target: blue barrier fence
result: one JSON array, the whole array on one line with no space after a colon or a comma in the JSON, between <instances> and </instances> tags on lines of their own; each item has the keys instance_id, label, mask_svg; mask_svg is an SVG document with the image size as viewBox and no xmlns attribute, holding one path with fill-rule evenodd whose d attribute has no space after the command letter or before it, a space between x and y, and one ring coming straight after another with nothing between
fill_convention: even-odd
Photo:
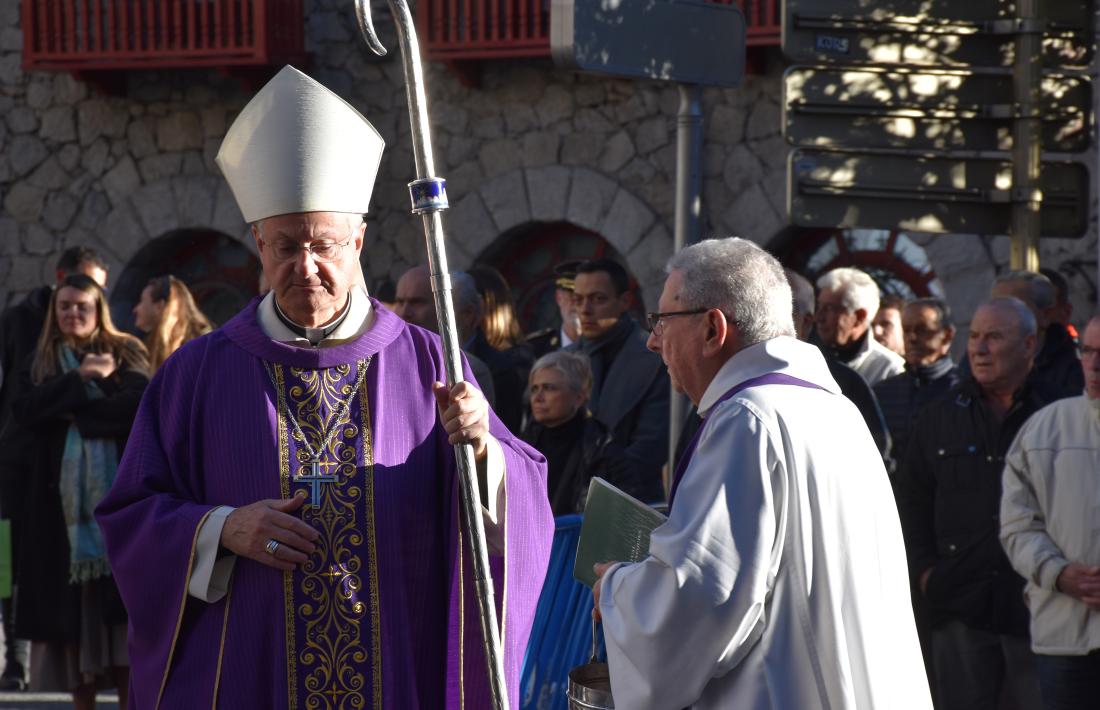
<instances>
[{"instance_id":1,"label":"blue barrier fence","mask_svg":"<svg viewBox=\"0 0 1100 710\"><path fill-rule=\"evenodd\" d=\"M546 579L539 600L521 675L521 708L533 710L566 710L568 674L571 669L588 662L591 649L591 628L592 592L574 579L572 573L579 538L582 515L570 515L556 518L556 527Z\"/></svg>"}]
</instances>

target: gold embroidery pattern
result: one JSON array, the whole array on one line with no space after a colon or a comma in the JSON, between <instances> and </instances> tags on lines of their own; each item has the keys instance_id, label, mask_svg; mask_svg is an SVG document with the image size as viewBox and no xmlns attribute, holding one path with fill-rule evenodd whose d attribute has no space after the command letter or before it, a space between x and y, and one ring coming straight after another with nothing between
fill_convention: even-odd
<instances>
[{"instance_id":1,"label":"gold embroidery pattern","mask_svg":"<svg viewBox=\"0 0 1100 710\"><path fill-rule=\"evenodd\" d=\"M289 710L297 710L297 676L295 672L296 625L293 604L293 572L284 572L284 596L287 670ZM285 418L286 406L286 386L282 367L276 364L273 368L278 386L276 411L277 415L280 470L280 487L281 497L285 499L290 496L289 455L289 442L288 423Z\"/></svg>"},{"instance_id":2,"label":"gold embroidery pattern","mask_svg":"<svg viewBox=\"0 0 1100 710\"><path fill-rule=\"evenodd\" d=\"M358 477L357 444L362 436L364 461L373 461L368 420L363 419L363 433L348 412L336 423L337 435L322 456L323 475L334 475L339 482L322 487L319 509L306 504L301 516L321 533L317 550L293 577L290 623L300 622L302 630L290 675L301 683L304 707L321 710L366 707L366 678L361 670L371 661L374 706L381 707L381 651L374 537L373 488L368 465L362 482ZM325 370L289 370L296 383L289 388L288 396L303 433L315 448L321 444L327 416L354 385L349 365ZM298 476L310 474L308 455L302 445L295 448L293 474L286 479L289 486ZM363 557L367 557L370 610L361 598ZM371 654L365 648L362 632L364 623L372 625ZM366 510L366 521L359 519L360 502ZM365 384L361 393L361 410L366 407Z\"/></svg>"},{"instance_id":3,"label":"gold embroidery pattern","mask_svg":"<svg viewBox=\"0 0 1100 710\"><path fill-rule=\"evenodd\" d=\"M371 610L373 673L373 695L374 707L378 710L382 709L382 661L379 582L377 559L373 457L373 430L370 414L367 388L365 380L360 389L360 419L363 429L363 450L362 463L365 473L364 485L366 490L365 510L367 521L369 575Z\"/></svg>"}]
</instances>

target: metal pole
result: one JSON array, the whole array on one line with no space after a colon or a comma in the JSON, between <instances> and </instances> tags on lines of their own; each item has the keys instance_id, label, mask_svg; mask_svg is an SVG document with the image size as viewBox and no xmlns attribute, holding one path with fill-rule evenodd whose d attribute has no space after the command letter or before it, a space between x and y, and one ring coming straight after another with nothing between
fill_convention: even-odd
<instances>
[{"instance_id":1,"label":"metal pole","mask_svg":"<svg viewBox=\"0 0 1100 710\"><path fill-rule=\"evenodd\" d=\"M700 241L700 231L703 132L702 89L700 85L679 84L680 103L677 120L677 156L675 206L674 252ZM675 454L688 407L687 397L674 392L670 398L669 437L669 465L670 477L676 466Z\"/></svg>"},{"instance_id":2,"label":"metal pole","mask_svg":"<svg viewBox=\"0 0 1100 710\"><path fill-rule=\"evenodd\" d=\"M403 57L411 126L411 137L418 180L409 184L414 212L422 216L439 328L444 351L447 382L450 387L464 379L451 294L451 285L444 241L444 232L440 211L447 208L445 182L436 176L430 138L427 102L420 56L413 18L405 0L389 0ZM454 446L460 479L461 504L474 571L475 586L493 709L506 710L508 706L503 657L481 510L481 501L473 448L468 444ZM361 30L370 48L379 55L387 54L374 31L370 16L370 0L356 0L356 10Z\"/></svg>"},{"instance_id":3,"label":"metal pole","mask_svg":"<svg viewBox=\"0 0 1100 710\"><path fill-rule=\"evenodd\" d=\"M1011 221L1011 244L1010 265L1013 270L1039 271L1038 241L1040 230L1040 208L1042 200L1039 179L1041 160L1041 135L1040 94L1042 43L1041 23L1038 14L1038 0L1017 0L1017 30L1013 76L1013 87L1017 113L1013 124L1013 199Z\"/></svg>"}]
</instances>

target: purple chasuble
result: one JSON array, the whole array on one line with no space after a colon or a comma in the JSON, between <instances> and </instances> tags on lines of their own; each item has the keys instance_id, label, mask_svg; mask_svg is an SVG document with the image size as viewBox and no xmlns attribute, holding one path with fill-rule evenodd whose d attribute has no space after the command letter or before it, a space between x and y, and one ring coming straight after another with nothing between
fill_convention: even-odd
<instances>
[{"instance_id":1,"label":"purple chasuble","mask_svg":"<svg viewBox=\"0 0 1100 710\"><path fill-rule=\"evenodd\" d=\"M145 395L114 486L97 510L115 577L130 613L131 708L483 708L490 704L470 556L461 526L454 454L441 427L430 384L446 379L438 336L408 325L376 303L373 328L354 342L330 348L299 348L272 341L258 327L255 301L220 330L187 344L160 369ZM285 413L287 404L315 451L332 408L353 388L359 367L369 361L365 379L320 461L319 506L306 505L296 514L321 533L318 549L300 569L287 573L238 557L227 597L209 604L186 595L198 531L209 512L219 505L238 506L312 490L308 457ZM503 449L506 468L505 554L491 558L511 705L519 706L519 673L550 551L554 525L546 495L544 458L511 435L493 414L491 430ZM263 363L269 363L280 387L273 387Z\"/></svg>"},{"instance_id":2,"label":"purple chasuble","mask_svg":"<svg viewBox=\"0 0 1100 710\"><path fill-rule=\"evenodd\" d=\"M722 395L712 406L710 411L742 391L751 387L772 384L782 384L815 389L824 389L818 385L783 373L769 373L742 382L735 385ZM682 478L688 467L706 424L705 420L698 428L684 450L677 464L670 489L668 501L670 511L674 501L675 495Z\"/></svg>"}]
</instances>

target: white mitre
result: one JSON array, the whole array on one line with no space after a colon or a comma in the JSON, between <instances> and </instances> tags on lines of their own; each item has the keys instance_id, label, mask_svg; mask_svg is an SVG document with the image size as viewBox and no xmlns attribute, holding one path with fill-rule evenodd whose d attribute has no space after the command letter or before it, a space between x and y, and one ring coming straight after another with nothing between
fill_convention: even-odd
<instances>
[{"instance_id":1,"label":"white mitre","mask_svg":"<svg viewBox=\"0 0 1100 710\"><path fill-rule=\"evenodd\" d=\"M266 84L243 109L226 134L215 160L225 176L245 220L250 223L281 214L322 211L366 214L384 146L380 134L360 113L333 92L308 76L288 65Z\"/></svg>"}]
</instances>

